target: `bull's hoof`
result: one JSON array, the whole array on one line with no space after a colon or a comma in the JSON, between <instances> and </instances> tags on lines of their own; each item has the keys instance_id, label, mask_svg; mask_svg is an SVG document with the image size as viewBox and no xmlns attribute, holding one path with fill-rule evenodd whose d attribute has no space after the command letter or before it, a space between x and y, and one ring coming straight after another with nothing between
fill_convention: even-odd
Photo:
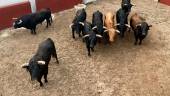
<instances>
[{"instance_id":1,"label":"bull's hoof","mask_svg":"<svg viewBox=\"0 0 170 96\"><path fill-rule=\"evenodd\" d=\"M94 49L90 49L92 50L93 53L94 51Z\"/></svg>"},{"instance_id":2,"label":"bull's hoof","mask_svg":"<svg viewBox=\"0 0 170 96\"><path fill-rule=\"evenodd\" d=\"M137 45L137 42L135 42L134 45Z\"/></svg>"},{"instance_id":3,"label":"bull's hoof","mask_svg":"<svg viewBox=\"0 0 170 96\"><path fill-rule=\"evenodd\" d=\"M56 61L57 64L59 64L59 61Z\"/></svg>"},{"instance_id":4,"label":"bull's hoof","mask_svg":"<svg viewBox=\"0 0 170 96\"><path fill-rule=\"evenodd\" d=\"M48 83L48 80L45 80L45 83Z\"/></svg>"},{"instance_id":5,"label":"bull's hoof","mask_svg":"<svg viewBox=\"0 0 170 96\"><path fill-rule=\"evenodd\" d=\"M40 87L43 87L45 85L41 84L40 83Z\"/></svg>"}]
</instances>

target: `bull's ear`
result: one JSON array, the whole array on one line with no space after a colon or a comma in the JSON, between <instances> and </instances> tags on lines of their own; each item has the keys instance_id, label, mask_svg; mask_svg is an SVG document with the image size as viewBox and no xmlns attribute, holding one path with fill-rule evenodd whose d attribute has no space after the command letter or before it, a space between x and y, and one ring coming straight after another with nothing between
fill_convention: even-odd
<instances>
[{"instance_id":1,"label":"bull's ear","mask_svg":"<svg viewBox=\"0 0 170 96\"><path fill-rule=\"evenodd\" d=\"M152 27L152 25L149 25L149 27Z\"/></svg>"},{"instance_id":2,"label":"bull's ear","mask_svg":"<svg viewBox=\"0 0 170 96\"><path fill-rule=\"evenodd\" d=\"M45 65L45 61L38 61L36 62L40 65Z\"/></svg>"},{"instance_id":3,"label":"bull's ear","mask_svg":"<svg viewBox=\"0 0 170 96\"><path fill-rule=\"evenodd\" d=\"M28 68L29 67L29 63L24 63L26 64L22 64L21 67L24 68Z\"/></svg>"},{"instance_id":4,"label":"bull's ear","mask_svg":"<svg viewBox=\"0 0 170 96\"><path fill-rule=\"evenodd\" d=\"M148 27L149 31L151 26L152 28L152 25L149 25Z\"/></svg>"},{"instance_id":5,"label":"bull's ear","mask_svg":"<svg viewBox=\"0 0 170 96\"><path fill-rule=\"evenodd\" d=\"M72 28L73 24L73 23L69 25L69 28Z\"/></svg>"}]
</instances>

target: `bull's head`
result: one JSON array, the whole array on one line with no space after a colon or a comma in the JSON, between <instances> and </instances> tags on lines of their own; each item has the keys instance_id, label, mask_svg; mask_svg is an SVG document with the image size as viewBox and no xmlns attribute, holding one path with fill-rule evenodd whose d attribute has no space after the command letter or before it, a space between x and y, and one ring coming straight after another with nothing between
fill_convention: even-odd
<instances>
[{"instance_id":1,"label":"bull's head","mask_svg":"<svg viewBox=\"0 0 170 96\"><path fill-rule=\"evenodd\" d=\"M122 23L123 24L118 23L120 24L116 24L116 26L118 30L117 32L119 32L122 38L123 36L124 38L124 33L127 29L128 27L130 29L131 28L130 25Z\"/></svg>"},{"instance_id":2,"label":"bull's head","mask_svg":"<svg viewBox=\"0 0 170 96\"><path fill-rule=\"evenodd\" d=\"M76 33L79 33L83 27L84 25L84 23L83 22L79 22L77 23L73 23L68 26L73 30L71 31L76 31Z\"/></svg>"},{"instance_id":3,"label":"bull's head","mask_svg":"<svg viewBox=\"0 0 170 96\"><path fill-rule=\"evenodd\" d=\"M99 34L95 34L94 32L90 34L88 34L83 36L83 38L88 39L87 41L89 41L89 45L91 49L92 48L93 49L97 42L97 38L101 38L103 37Z\"/></svg>"},{"instance_id":4,"label":"bull's head","mask_svg":"<svg viewBox=\"0 0 170 96\"><path fill-rule=\"evenodd\" d=\"M106 29L104 32L108 34L109 38L109 40L111 43L114 42L114 39L116 35L116 33L120 33L120 31L113 29Z\"/></svg>"},{"instance_id":5,"label":"bull's head","mask_svg":"<svg viewBox=\"0 0 170 96\"><path fill-rule=\"evenodd\" d=\"M26 70L29 71L31 78L31 80L34 80L38 78L39 77L41 73L40 72L41 70L40 66L45 65L45 61L36 61L38 62L34 62L26 63L20 66L23 68L24 68L28 69Z\"/></svg>"},{"instance_id":6,"label":"bull's head","mask_svg":"<svg viewBox=\"0 0 170 96\"><path fill-rule=\"evenodd\" d=\"M13 27L16 28L14 29L22 27L24 25L22 23L24 22L20 19L14 18L11 19L17 20L13 23Z\"/></svg>"},{"instance_id":7,"label":"bull's head","mask_svg":"<svg viewBox=\"0 0 170 96\"><path fill-rule=\"evenodd\" d=\"M142 23L136 25L136 27L139 34L140 32L142 36L146 36L148 32L148 31L150 28L151 26L152 28L152 25L148 25L146 22L142 22Z\"/></svg>"}]
</instances>

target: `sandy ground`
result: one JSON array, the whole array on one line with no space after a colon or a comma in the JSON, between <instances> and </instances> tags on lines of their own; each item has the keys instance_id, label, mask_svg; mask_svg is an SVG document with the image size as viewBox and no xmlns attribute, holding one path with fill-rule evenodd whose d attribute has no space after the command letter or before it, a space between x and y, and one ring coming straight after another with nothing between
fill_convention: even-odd
<instances>
[{"instance_id":1,"label":"sandy ground","mask_svg":"<svg viewBox=\"0 0 170 96\"><path fill-rule=\"evenodd\" d=\"M80 38L73 40L71 34L69 27L68 27L74 17L75 11L72 9L55 14L56 18L53 24L50 28L46 29L44 24L38 26L36 36L31 35L29 30L21 29L15 30L11 28L2 31L0 36L0 96L170 96L170 50L170 25L170 7L159 3L156 8L156 3L151 0L133 0L133 4L137 5L132 9L136 10L146 18L149 23L153 25L149 33L148 37L144 40L143 45L139 46L133 46L134 40L133 33L127 33L124 39L117 38L115 43L111 45L107 45L99 44L95 47L95 51L92 55L92 57L88 57L85 45ZM20 67L23 63L29 62L29 60L36 51L39 43L49 37L55 41L55 43L58 53L60 63L58 66L53 58L51 61L49 67L49 73L48 78L49 82L42 88L39 87L39 83L32 84L30 77L28 72ZM87 11L88 13L88 21L91 21L91 17L93 12L97 10L101 10L104 13L108 11L113 11L117 10L120 6L120 0L99 0L98 2L88 5Z\"/></svg>"}]
</instances>

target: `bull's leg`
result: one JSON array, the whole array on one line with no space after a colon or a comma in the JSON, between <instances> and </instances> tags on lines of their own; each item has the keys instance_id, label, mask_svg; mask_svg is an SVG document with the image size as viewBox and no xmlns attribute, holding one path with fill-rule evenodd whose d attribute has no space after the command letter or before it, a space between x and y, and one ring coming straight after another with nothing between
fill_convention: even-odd
<instances>
[{"instance_id":1,"label":"bull's leg","mask_svg":"<svg viewBox=\"0 0 170 96\"><path fill-rule=\"evenodd\" d=\"M122 32L121 37L122 38L124 38L124 32Z\"/></svg>"},{"instance_id":2,"label":"bull's leg","mask_svg":"<svg viewBox=\"0 0 170 96\"><path fill-rule=\"evenodd\" d=\"M46 28L48 28L48 27L49 22L47 18L46 21L47 23Z\"/></svg>"},{"instance_id":3,"label":"bull's leg","mask_svg":"<svg viewBox=\"0 0 170 96\"><path fill-rule=\"evenodd\" d=\"M36 31L37 30L33 29L34 35L36 35Z\"/></svg>"},{"instance_id":4,"label":"bull's leg","mask_svg":"<svg viewBox=\"0 0 170 96\"><path fill-rule=\"evenodd\" d=\"M49 23L50 27L51 26L51 22L52 23L50 19L48 19Z\"/></svg>"},{"instance_id":5,"label":"bull's leg","mask_svg":"<svg viewBox=\"0 0 170 96\"><path fill-rule=\"evenodd\" d=\"M134 32L135 40L134 46L135 44L136 46L138 41L138 37L136 33L136 32Z\"/></svg>"},{"instance_id":6,"label":"bull's leg","mask_svg":"<svg viewBox=\"0 0 170 96\"><path fill-rule=\"evenodd\" d=\"M87 46L88 54L88 56L91 56L90 51L90 46Z\"/></svg>"},{"instance_id":7,"label":"bull's leg","mask_svg":"<svg viewBox=\"0 0 170 96\"><path fill-rule=\"evenodd\" d=\"M82 37L81 32L80 30L79 35L79 37Z\"/></svg>"},{"instance_id":8,"label":"bull's leg","mask_svg":"<svg viewBox=\"0 0 170 96\"><path fill-rule=\"evenodd\" d=\"M43 83L41 82L41 78L39 78L36 80L40 83L40 87L43 87Z\"/></svg>"},{"instance_id":9,"label":"bull's leg","mask_svg":"<svg viewBox=\"0 0 170 96\"><path fill-rule=\"evenodd\" d=\"M48 82L47 78L47 74L44 74L44 79L46 84Z\"/></svg>"},{"instance_id":10,"label":"bull's leg","mask_svg":"<svg viewBox=\"0 0 170 96\"><path fill-rule=\"evenodd\" d=\"M31 29L31 34L34 34L33 29Z\"/></svg>"},{"instance_id":11,"label":"bull's leg","mask_svg":"<svg viewBox=\"0 0 170 96\"><path fill-rule=\"evenodd\" d=\"M75 38L75 34L73 28L72 30L72 36L74 40Z\"/></svg>"},{"instance_id":12,"label":"bull's leg","mask_svg":"<svg viewBox=\"0 0 170 96\"><path fill-rule=\"evenodd\" d=\"M92 52L94 52L94 48L91 48Z\"/></svg>"},{"instance_id":13,"label":"bull's leg","mask_svg":"<svg viewBox=\"0 0 170 96\"><path fill-rule=\"evenodd\" d=\"M143 44L142 43L142 40L144 39L140 39L139 45Z\"/></svg>"},{"instance_id":14,"label":"bull's leg","mask_svg":"<svg viewBox=\"0 0 170 96\"><path fill-rule=\"evenodd\" d=\"M51 24L53 22L52 17L51 15L50 20Z\"/></svg>"},{"instance_id":15,"label":"bull's leg","mask_svg":"<svg viewBox=\"0 0 170 96\"><path fill-rule=\"evenodd\" d=\"M135 41L134 45L137 45L138 39L136 35L135 37Z\"/></svg>"},{"instance_id":16,"label":"bull's leg","mask_svg":"<svg viewBox=\"0 0 170 96\"><path fill-rule=\"evenodd\" d=\"M36 35L36 26L35 26L31 29L33 34Z\"/></svg>"}]
</instances>

